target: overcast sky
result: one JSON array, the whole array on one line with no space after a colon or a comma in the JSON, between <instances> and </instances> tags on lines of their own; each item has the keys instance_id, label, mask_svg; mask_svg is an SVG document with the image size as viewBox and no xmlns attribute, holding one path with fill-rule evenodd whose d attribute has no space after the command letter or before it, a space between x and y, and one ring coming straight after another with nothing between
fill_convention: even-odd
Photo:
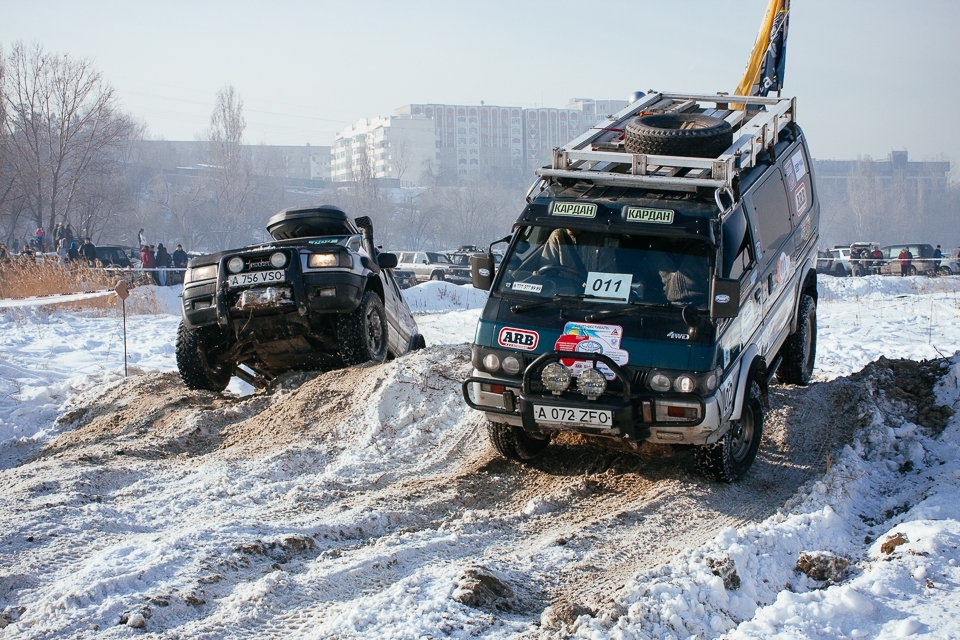
<instances>
[{"instance_id":1,"label":"overcast sky","mask_svg":"<svg viewBox=\"0 0 960 640\"><path fill-rule=\"evenodd\" d=\"M150 137L188 141L204 135L218 89L231 83L244 100L247 143L329 145L337 131L360 118L392 114L396 107L417 102L563 107L570 97L626 99L634 89L707 93L733 90L741 77L768 0L574 1L559 0L397 1L253 1L0 0L0 44L6 54L13 42L41 43L47 50L91 59L116 91L124 109L147 124ZM784 94L798 96L798 121L807 133L814 157L840 159L868 155L881 160L893 150L907 149L912 160L945 158L960 164L960 127L955 113L960 103L960 0L792 0Z\"/></svg>"}]
</instances>

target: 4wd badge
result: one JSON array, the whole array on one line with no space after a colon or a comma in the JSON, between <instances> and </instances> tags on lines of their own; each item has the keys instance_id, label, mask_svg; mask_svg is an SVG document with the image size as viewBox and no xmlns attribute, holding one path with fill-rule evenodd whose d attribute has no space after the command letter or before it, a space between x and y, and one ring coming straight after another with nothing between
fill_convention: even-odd
<instances>
[{"instance_id":1,"label":"4wd badge","mask_svg":"<svg viewBox=\"0 0 960 640\"><path fill-rule=\"evenodd\" d=\"M500 346L531 351L536 348L539 340L539 334L534 331L525 330L515 328L505 327L500 330L498 337L498 343Z\"/></svg>"}]
</instances>

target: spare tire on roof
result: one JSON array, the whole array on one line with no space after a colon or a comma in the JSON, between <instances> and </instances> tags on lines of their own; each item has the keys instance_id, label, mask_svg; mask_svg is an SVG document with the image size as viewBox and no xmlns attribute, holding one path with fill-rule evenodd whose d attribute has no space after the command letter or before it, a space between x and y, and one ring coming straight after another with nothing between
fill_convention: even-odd
<instances>
[{"instance_id":1,"label":"spare tire on roof","mask_svg":"<svg viewBox=\"0 0 960 640\"><path fill-rule=\"evenodd\" d=\"M631 153L640 153L656 155L670 155L694 157L717 157L732 144L733 133L731 124L720 118L696 114L653 114L639 117L628 123L625 128L624 138L626 150Z\"/></svg>"}]
</instances>

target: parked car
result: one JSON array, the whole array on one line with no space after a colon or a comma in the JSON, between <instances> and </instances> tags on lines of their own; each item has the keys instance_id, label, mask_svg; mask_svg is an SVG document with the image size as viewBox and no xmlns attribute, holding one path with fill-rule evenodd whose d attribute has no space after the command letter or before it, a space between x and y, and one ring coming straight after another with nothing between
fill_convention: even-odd
<instances>
[{"instance_id":1,"label":"parked car","mask_svg":"<svg viewBox=\"0 0 960 640\"><path fill-rule=\"evenodd\" d=\"M447 281L459 284L465 284L471 281L469 265L465 267L455 266L445 254L439 252L419 251L403 251L398 254L399 259L398 268L415 272L417 282L436 281Z\"/></svg>"},{"instance_id":2,"label":"parked car","mask_svg":"<svg viewBox=\"0 0 960 640\"><path fill-rule=\"evenodd\" d=\"M881 250L884 256L884 263L881 268L881 274L886 275L901 275L901 268L899 257L901 250L906 247L910 252L912 256L908 275L938 275L944 266L949 273L948 258L937 260L933 259L934 247L929 244L915 243L917 244L900 244L884 246Z\"/></svg>"},{"instance_id":3,"label":"parked car","mask_svg":"<svg viewBox=\"0 0 960 640\"><path fill-rule=\"evenodd\" d=\"M108 245L102 245L96 247L97 260L105 267L130 268L132 264L124 247Z\"/></svg>"},{"instance_id":4,"label":"parked car","mask_svg":"<svg viewBox=\"0 0 960 640\"><path fill-rule=\"evenodd\" d=\"M817 267L818 273L840 277L850 276L853 275L853 266L850 261L850 254L853 247L860 249L865 248L871 251L874 246L878 246L878 243L861 241L843 245L836 245L830 249L832 257L826 256L826 251L818 251L817 260Z\"/></svg>"}]
</instances>

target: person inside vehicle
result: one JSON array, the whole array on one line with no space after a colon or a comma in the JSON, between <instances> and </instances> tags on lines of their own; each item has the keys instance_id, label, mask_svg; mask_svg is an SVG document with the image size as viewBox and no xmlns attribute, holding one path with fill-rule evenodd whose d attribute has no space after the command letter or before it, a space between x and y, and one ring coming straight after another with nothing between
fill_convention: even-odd
<instances>
[{"instance_id":1,"label":"person inside vehicle","mask_svg":"<svg viewBox=\"0 0 960 640\"><path fill-rule=\"evenodd\" d=\"M616 273L616 259L613 247L606 246L607 235L571 228L557 228L550 233L539 254L538 261L531 275L542 275L553 270L558 270L585 280L587 273L592 272Z\"/></svg>"},{"instance_id":2,"label":"person inside vehicle","mask_svg":"<svg viewBox=\"0 0 960 640\"><path fill-rule=\"evenodd\" d=\"M708 283L707 278L708 266L706 257L689 251L691 245L682 238L670 237L654 246L651 252L651 262L656 271L662 286L663 297L667 302L679 304L690 304L701 306L705 304L708 296Z\"/></svg>"}]
</instances>

